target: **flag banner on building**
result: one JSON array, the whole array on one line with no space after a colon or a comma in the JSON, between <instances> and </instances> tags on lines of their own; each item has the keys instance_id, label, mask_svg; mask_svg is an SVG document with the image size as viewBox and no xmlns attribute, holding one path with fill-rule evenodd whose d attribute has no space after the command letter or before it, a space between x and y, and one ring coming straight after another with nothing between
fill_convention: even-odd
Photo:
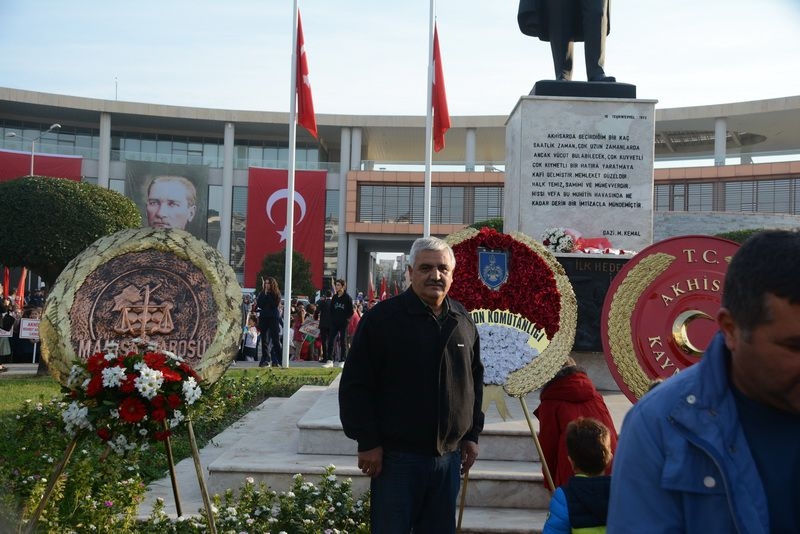
<instances>
[{"instance_id":1,"label":"flag banner on building","mask_svg":"<svg viewBox=\"0 0 800 534\"><path fill-rule=\"evenodd\" d=\"M297 123L306 128L316 139L318 136L309 75L308 63L305 49L301 19L298 11L297 45L297 66L296 70L297 76L296 81L297 103Z\"/></svg>"},{"instance_id":2,"label":"flag banner on building","mask_svg":"<svg viewBox=\"0 0 800 534\"><path fill-rule=\"evenodd\" d=\"M435 25L434 30L433 59L434 65L434 75L432 93L433 123L433 131L434 149L437 153L445 147L445 133L451 127L451 123L448 109L441 57L438 38L438 29Z\"/></svg>"},{"instance_id":3,"label":"flag banner on building","mask_svg":"<svg viewBox=\"0 0 800 534\"><path fill-rule=\"evenodd\" d=\"M215 247L219 239L220 229L219 213L217 209L211 210L208 205L209 188L208 184L209 166L173 164L156 162L127 160L126 168L125 195L135 203L141 212L143 227L168 228L177 228L185 230Z\"/></svg>"},{"instance_id":4,"label":"flag banner on building","mask_svg":"<svg viewBox=\"0 0 800 534\"><path fill-rule=\"evenodd\" d=\"M69 179L75 181L80 181L82 176L82 156L56 155L42 154L34 153L34 175ZM0 150L0 182L6 181L30 175L31 152L27 151Z\"/></svg>"},{"instance_id":5,"label":"flag banner on building","mask_svg":"<svg viewBox=\"0 0 800 534\"><path fill-rule=\"evenodd\" d=\"M247 220L245 236L245 270L244 287L255 287L256 278L265 255L286 250L286 218L288 195L288 170L255 168L251 167L249 171L248 186ZM323 265L326 171L295 171L294 237L293 242L294 251L300 254L311 264L312 282L316 287L322 287ZM269 273L281 280L285 273Z\"/></svg>"}]
</instances>

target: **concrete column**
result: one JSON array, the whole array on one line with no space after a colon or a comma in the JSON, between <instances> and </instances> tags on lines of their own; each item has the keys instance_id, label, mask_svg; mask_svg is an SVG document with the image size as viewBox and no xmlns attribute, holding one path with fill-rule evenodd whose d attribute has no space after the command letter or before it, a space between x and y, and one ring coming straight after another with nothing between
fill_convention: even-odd
<instances>
[{"instance_id":1,"label":"concrete column","mask_svg":"<svg viewBox=\"0 0 800 534\"><path fill-rule=\"evenodd\" d=\"M358 261L357 263L358 251L358 239L354 236L349 236L347 241L348 245L348 256L353 261L349 261L347 267L347 274L345 278L348 287L355 291L357 287L357 269ZM351 295L355 295L355 293L351 293Z\"/></svg>"},{"instance_id":2,"label":"concrete column","mask_svg":"<svg viewBox=\"0 0 800 534\"><path fill-rule=\"evenodd\" d=\"M226 261L230 262L230 251L232 219L233 179L235 126L233 123L226 123L224 129L223 162L222 187L222 204L220 214L220 236L217 248Z\"/></svg>"},{"instance_id":3,"label":"concrete column","mask_svg":"<svg viewBox=\"0 0 800 534\"><path fill-rule=\"evenodd\" d=\"M476 128L468 128L466 131L465 164L465 170L468 172L475 172L476 145Z\"/></svg>"},{"instance_id":4,"label":"concrete column","mask_svg":"<svg viewBox=\"0 0 800 534\"><path fill-rule=\"evenodd\" d=\"M98 186L108 189L110 181L111 136L111 115L107 112L101 112L100 117L99 148L98 173Z\"/></svg>"},{"instance_id":5,"label":"concrete column","mask_svg":"<svg viewBox=\"0 0 800 534\"><path fill-rule=\"evenodd\" d=\"M361 156L362 132L361 128L352 128L351 152L350 169L353 170L360 170L362 161Z\"/></svg>"},{"instance_id":6,"label":"concrete column","mask_svg":"<svg viewBox=\"0 0 800 534\"><path fill-rule=\"evenodd\" d=\"M727 121L725 117L715 118L714 154L714 162L715 166L724 166L726 157Z\"/></svg>"},{"instance_id":7,"label":"concrete column","mask_svg":"<svg viewBox=\"0 0 800 534\"><path fill-rule=\"evenodd\" d=\"M337 273L337 278L341 278L347 272L348 258L346 224L346 193L347 175L350 168L351 144L351 132L350 128L342 128L341 133L340 162L339 178L338 213ZM350 287L350 281L347 277L348 287Z\"/></svg>"}]
</instances>

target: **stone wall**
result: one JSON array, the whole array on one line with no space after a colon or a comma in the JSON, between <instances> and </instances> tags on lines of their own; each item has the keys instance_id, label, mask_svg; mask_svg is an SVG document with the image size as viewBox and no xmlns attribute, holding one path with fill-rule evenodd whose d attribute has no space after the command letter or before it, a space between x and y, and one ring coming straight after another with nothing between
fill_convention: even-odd
<instances>
[{"instance_id":1,"label":"stone wall","mask_svg":"<svg viewBox=\"0 0 800 534\"><path fill-rule=\"evenodd\" d=\"M674 236L695 234L714 235L725 232L750 229L800 229L800 215L738 212L695 212L654 212L654 240L658 241Z\"/></svg>"}]
</instances>

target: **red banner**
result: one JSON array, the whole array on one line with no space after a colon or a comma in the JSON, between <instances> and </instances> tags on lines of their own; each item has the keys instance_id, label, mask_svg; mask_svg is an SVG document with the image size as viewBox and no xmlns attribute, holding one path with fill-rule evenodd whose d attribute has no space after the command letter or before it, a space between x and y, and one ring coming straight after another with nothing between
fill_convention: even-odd
<instances>
[{"instance_id":1,"label":"red banner","mask_svg":"<svg viewBox=\"0 0 800 534\"><path fill-rule=\"evenodd\" d=\"M246 234L245 273L244 281L246 287L255 287L255 279L265 255L283 251L286 247L286 220L288 192L288 171L282 170L255 168L250 167L249 172ZM324 240L324 228L326 177L326 171L295 171L294 243L294 250L311 263L312 281L316 287L322 287ZM269 273L282 279L284 273Z\"/></svg>"},{"instance_id":2,"label":"red banner","mask_svg":"<svg viewBox=\"0 0 800 534\"><path fill-rule=\"evenodd\" d=\"M71 156L40 154L35 154L34 161L34 175L69 179L75 181L81 181L82 156ZM0 150L0 182L6 181L30 175L30 169L31 153L27 152Z\"/></svg>"}]
</instances>

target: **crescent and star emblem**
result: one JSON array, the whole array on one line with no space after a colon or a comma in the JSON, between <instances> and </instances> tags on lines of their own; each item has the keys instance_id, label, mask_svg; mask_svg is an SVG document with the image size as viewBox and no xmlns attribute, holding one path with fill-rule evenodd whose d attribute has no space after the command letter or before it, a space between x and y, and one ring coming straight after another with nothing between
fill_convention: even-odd
<instances>
[{"instance_id":1,"label":"crescent and star emblem","mask_svg":"<svg viewBox=\"0 0 800 534\"><path fill-rule=\"evenodd\" d=\"M267 201L265 211L270 221L274 224L276 223L272 216L271 212L274 206L279 200L286 199L288 203L289 192L287 188L276 190L271 194ZM295 191L294 195L295 197L294 202L300 207L300 218L297 223L299 225L304 219L306 212L306 202L304 198L299 192ZM285 241L288 233L288 224L281 230L277 231L281 242Z\"/></svg>"},{"instance_id":2,"label":"crescent and star emblem","mask_svg":"<svg viewBox=\"0 0 800 534\"><path fill-rule=\"evenodd\" d=\"M672 331L673 339L684 352L689 355L698 357L702 355L704 350L696 347L691 341L688 336L687 327L689 323L698 318L713 320L713 318L703 311L697 310L687 310L678 315L672 325Z\"/></svg>"}]
</instances>

